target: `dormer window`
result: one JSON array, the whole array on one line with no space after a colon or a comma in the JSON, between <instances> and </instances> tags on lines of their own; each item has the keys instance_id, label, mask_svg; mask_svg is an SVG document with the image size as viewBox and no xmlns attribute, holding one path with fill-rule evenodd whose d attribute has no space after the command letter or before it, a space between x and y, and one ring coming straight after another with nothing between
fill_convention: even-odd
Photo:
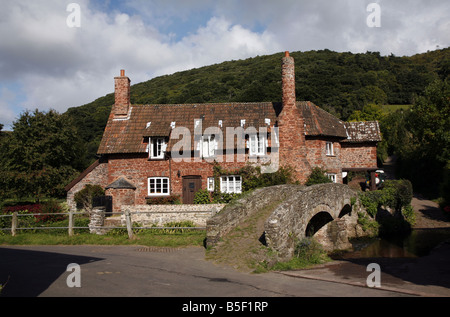
<instances>
[{"instance_id":1,"label":"dormer window","mask_svg":"<svg viewBox=\"0 0 450 317\"><path fill-rule=\"evenodd\" d=\"M217 142L216 140L215 135L206 135L202 137L201 154L203 158L210 158L215 156L215 151L217 148Z\"/></svg>"},{"instance_id":2,"label":"dormer window","mask_svg":"<svg viewBox=\"0 0 450 317\"><path fill-rule=\"evenodd\" d=\"M155 137L150 139L150 158L153 159L164 159L164 155L167 147L167 145L164 138L159 137Z\"/></svg>"},{"instance_id":3,"label":"dormer window","mask_svg":"<svg viewBox=\"0 0 450 317\"><path fill-rule=\"evenodd\" d=\"M260 134L254 134L249 136L249 152L250 156L262 156L266 155L266 143L267 139L264 135Z\"/></svg>"}]
</instances>

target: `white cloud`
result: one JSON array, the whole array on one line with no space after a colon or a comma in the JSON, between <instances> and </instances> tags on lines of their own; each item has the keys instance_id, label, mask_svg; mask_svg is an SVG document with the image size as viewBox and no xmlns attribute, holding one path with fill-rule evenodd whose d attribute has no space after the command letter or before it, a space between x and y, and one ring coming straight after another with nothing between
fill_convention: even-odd
<instances>
[{"instance_id":1,"label":"white cloud","mask_svg":"<svg viewBox=\"0 0 450 317\"><path fill-rule=\"evenodd\" d=\"M293 51L323 49L358 52L379 51L383 54L410 55L439 47L447 47L450 42L450 3L446 0L423 1L379 0L382 10L382 28L368 28L365 23L368 13L366 7L370 0L361 1L345 0L328 1L270 0L222 1L212 2L208 0L132 0L119 2L103 0L77 0L81 7L81 28L68 28L65 21L70 13L65 10L68 3L58 0L4 0L0 12L0 71L4 76L0 77L0 89L13 82L19 82L22 91L2 90L2 98L12 92L21 98L3 98L0 102L3 117L12 120L12 115L24 107L32 109L38 107L43 110L53 108L63 113L68 107L85 104L113 91L113 77L118 75L120 69L125 69L133 84L161 75L229 60L244 58L287 50ZM117 2L121 7L110 7Z\"/></svg>"}]
</instances>

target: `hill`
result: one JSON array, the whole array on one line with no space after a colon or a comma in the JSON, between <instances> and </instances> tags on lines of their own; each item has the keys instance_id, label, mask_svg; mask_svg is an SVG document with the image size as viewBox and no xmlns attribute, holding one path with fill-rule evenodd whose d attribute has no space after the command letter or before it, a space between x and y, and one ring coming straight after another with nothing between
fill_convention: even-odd
<instances>
[{"instance_id":1,"label":"hill","mask_svg":"<svg viewBox=\"0 0 450 317\"><path fill-rule=\"evenodd\" d=\"M309 100L345 121L354 110L361 110L367 103L402 105L412 104L417 96L436 78L446 78L450 71L450 47L409 57L383 56L376 52L369 52L362 54L340 53L327 50L290 53L296 59L296 91L298 100ZM281 101L281 71L280 64L282 53L260 56L243 60L225 62L155 78L146 82L136 84L131 87L131 103L136 104L170 104L216 102ZM85 162L86 166L93 161L115 97L111 93L88 104L70 109L64 114L75 122L85 146Z\"/></svg>"}]
</instances>

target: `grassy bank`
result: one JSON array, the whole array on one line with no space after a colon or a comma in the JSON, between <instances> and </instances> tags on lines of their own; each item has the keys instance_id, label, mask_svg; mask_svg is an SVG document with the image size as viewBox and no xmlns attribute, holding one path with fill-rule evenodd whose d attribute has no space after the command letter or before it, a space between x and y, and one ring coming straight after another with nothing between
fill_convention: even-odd
<instances>
[{"instance_id":1,"label":"grassy bank","mask_svg":"<svg viewBox=\"0 0 450 317\"><path fill-rule=\"evenodd\" d=\"M199 246L203 246L203 242L205 238L205 231L192 231L177 233L155 233L150 231L142 233L136 234L133 239L129 239L126 234L102 235L103 236L86 233L79 233L71 237L66 234L60 233L43 232L33 233L18 233L14 238L10 235L0 235L0 245L4 246L7 245L138 245L164 247L176 247Z\"/></svg>"}]
</instances>

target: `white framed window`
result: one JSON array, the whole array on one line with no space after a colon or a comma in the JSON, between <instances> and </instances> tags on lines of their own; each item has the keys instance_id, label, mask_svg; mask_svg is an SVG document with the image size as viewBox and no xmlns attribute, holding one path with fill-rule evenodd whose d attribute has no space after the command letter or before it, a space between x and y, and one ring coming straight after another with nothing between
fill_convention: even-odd
<instances>
[{"instance_id":1,"label":"white framed window","mask_svg":"<svg viewBox=\"0 0 450 317\"><path fill-rule=\"evenodd\" d=\"M330 173L328 175L327 173L327 177L334 183L337 183L337 175L335 174Z\"/></svg>"},{"instance_id":2,"label":"white framed window","mask_svg":"<svg viewBox=\"0 0 450 317\"><path fill-rule=\"evenodd\" d=\"M215 135L206 135L202 137L201 152L201 154L203 158L207 158L214 157L215 155L215 151L217 148L217 141L215 137Z\"/></svg>"},{"instance_id":3,"label":"white framed window","mask_svg":"<svg viewBox=\"0 0 450 317\"><path fill-rule=\"evenodd\" d=\"M169 178L165 177L150 177L152 178L148 178L148 195L151 196L165 196L170 195L169 180Z\"/></svg>"},{"instance_id":4,"label":"white framed window","mask_svg":"<svg viewBox=\"0 0 450 317\"><path fill-rule=\"evenodd\" d=\"M242 180L241 176L222 176L220 179L220 189L222 193L242 193Z\"/></svg>"},{"instance_id":5,"label":"white framed window","mask_svg":"<svg viewBox=\"0 0 450 317\"><path fill-rule=\"evenodd\" d=\"M263 135L254 134L249 136L249 152L250 156L262 156L266 155L266 145L267 138Z\"/></svg>"},{"instance_id":6,"label":"white framed window","mask_svg":"<svg viewBox=\"0 0 450 317\"><path fill-rule=\"evenodd\" d=\"M333 142L326 142L326 155L329 156L334 156L334 149Z\"/></svg>"},{"instance_id":7,"label":"white framed window","mask_svg":"<svg viewBox=\"0 0 450 317\"><path fill-rule=\"evenodd\" d=\"M164 159L164 154L166 150L167 146L167 145L164 138L152 138L151 137L149 147L150 145L150 158L153 159Z\"/></svg>"},{"instance_id":8,"label":"white framed window","mask_svg":"<svg viewBox=\"0 0 450 317\"><path fill-rule=\"evenodd\" d=\"M207 187L208 191L212 192L214 191L215 183L214 177L208 177L207 180Z\"/></svg>"}]
</instances>

